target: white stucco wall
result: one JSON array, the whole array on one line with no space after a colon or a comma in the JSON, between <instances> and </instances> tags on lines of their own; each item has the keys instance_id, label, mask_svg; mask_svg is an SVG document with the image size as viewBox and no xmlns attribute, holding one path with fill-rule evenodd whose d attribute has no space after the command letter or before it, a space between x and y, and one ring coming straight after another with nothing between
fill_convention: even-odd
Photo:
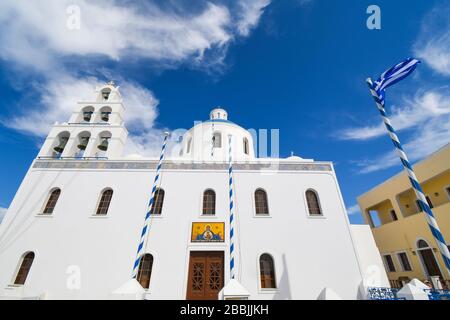
<instances>
[{"instance_id":1,"label":"white stucco wall","mask_svg":"<svg viewBox=\"0 0 450 320\"><path fill-rule=\"evenodd\" d=\"M375 242L369 225L351 225L351 230L357 252L363 273L364 281L364 287L390 287L390 284L380 254Z\"/></svg>"},{"instance_id":2,"label":"white stucco wall","mask_svg":"<svg viewBox=\"0 0 450 320\"><path fill-rule=\"evenodd\" d=\"M25 296L46 294L49 299L108 298L110 293L129 279L154 177L154 170L104 169L100 167L95 169L30 169L17 193L0 228L0 292L13 282L22 253L33 250L36 256L23 291ZM334 171L281 170L272 174L262 174L257 170L235 170L236 209L238 230L236 242L238 251L237 257L238 277L243 286L251 293L251 299L315 299L326 286L345 299L356 299L362 279L348 221ZM148 299L182 299L186 297L187 276L190 250L221 250L225 252L225 279L228 279L228 170L187 170L165 169L161 177L161 187L166 191L162 216L154 218L151 226L147 251L155 256ZM226 242L204 244L190 243L191 223L195 221L226 222ZM259 288L259 256L262 252L271 254L275 262L277 290L264 291ZM253 193L258 187L267 190L270 217L255 217ZM107 217L93 217L100 193L106 186L115 190ZM304 192L313 187L319 194L324 217L309 217ZM54 187L60 187L62 191L53 215L49 217L36 216L42 209L49 190ZM216 217L201 217L203 191L210 187L216 191ZM66 272L80 267L81 285L79 289L69 289L66 282L74 279Z\"/></svg>"}]
</instances>

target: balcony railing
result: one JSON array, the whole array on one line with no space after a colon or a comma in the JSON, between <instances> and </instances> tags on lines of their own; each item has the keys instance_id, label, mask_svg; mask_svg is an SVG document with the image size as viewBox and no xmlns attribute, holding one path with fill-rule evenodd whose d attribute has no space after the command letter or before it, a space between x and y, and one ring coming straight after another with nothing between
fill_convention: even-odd
<instances>
[{"instance_id":1,"label":"balcony railing","mask_svg":"<svg viewBox=\"0 0 450 320\"><path fill-rule=\"evenodd\" d=\"M450 300L450 291L448 290L443 290L432 289L428 290L425 290L428 294L430 300Z\"/></svg>"},{"instance_id":2,"label":"balcony railing","mask_svg":"<svg viewBox=\"0 0 450 320\"><path fill-rule=\"evenodd\" d=\"M399 289L394 288L382 287L369 287L368 290L368 299L371 300L406 300L403 298L399 298L397 295Z\"/></svg>"}]
</instances>

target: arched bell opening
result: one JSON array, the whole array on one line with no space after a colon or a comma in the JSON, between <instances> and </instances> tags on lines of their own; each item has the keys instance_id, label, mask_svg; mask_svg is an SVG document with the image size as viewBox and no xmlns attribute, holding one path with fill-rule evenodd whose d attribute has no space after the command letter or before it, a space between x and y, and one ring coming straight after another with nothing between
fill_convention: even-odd
<instances>
[{"instance_id":1,"label":"arched bell opening","mask_svg":"<svg viewBox=\"0 0 450 320\"><path fill-rule=\"evenodd\" d=\"M81 113L80 118L78 122L83 123L87 123L91 122L94 113L94 109L92 106L88 106L83 108Z\"/></svg>"},{"instance_id":2,"label":"arched bell opening","mask_svg":"<svg viewBox=\"0 0 450 320\"><path fill-rule=\"evenodd\" d=\"M101 122L108 123L110 120L110 118L112 111L111 107L105 106L101 108L99 113L100 115L99 122Z\"/></svg>"},{"instance_id":3,"label":"arched bell opening","mask_svg":"<svg viewBox=\"0 0 450 320\"><path fill-rule=\"evenodd\" d=\"M104 131L99 134L97 139L98 143L96 147L96 153L97 157L105 157L109 148L110 141L112 136L110 132L108 131Z\"/></svg>"},{"instance_id":4,"label":"arched bell opening","mask_svg":"<svg viewBox=\"0 0 450 320\"><path fill-rule=\"evenodd\" d=\"M56 138L50 151L52 157L55 158L60 158L68 142L70 137L70 133L68 131L64 131L64 132L59 133Z\"/></svg>"},{"instance_id":5,"label":"arched bell opening","mask_svg":"<svg viewBox=\"0 0 450 320\"><path fill-rule=\"evenodd\" d=\"M75 152L74 157L77 158L82 158L88 145L91 135L89 132L85 131L78 134L75 147Z\"/></svg>"},{"instance_id":6,"label":"arched bell opening","mask_svg":"<svg viewBox=\"0 0 450 320\"><path fill-rule=\"evenodd\" d=\"M109 88L105 88L101 90L101 96L103 101L108 101L109 98L111 93L111 89Z\"/></svg>"}]
</instances>

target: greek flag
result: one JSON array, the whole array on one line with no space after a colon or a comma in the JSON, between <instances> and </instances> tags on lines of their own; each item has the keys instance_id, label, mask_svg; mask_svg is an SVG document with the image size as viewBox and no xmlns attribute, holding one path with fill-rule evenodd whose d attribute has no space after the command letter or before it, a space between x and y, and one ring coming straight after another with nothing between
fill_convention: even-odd
<instances>
[{"instance_id":1,"label":"greek flag","mask_svg":"<svg viewBox=\"0 0 450 320\"><path fill-rule=\"evenodd\" d=\"M379 98L383 101L385 94L385 89L400 81L406 77L415 70L416 66L421 62L419 60L412 58L407 58L407 59L399 63L386 71L381 75L379 79L375 81L373 89L378 93Z\"/></svg>"}]
</instances>

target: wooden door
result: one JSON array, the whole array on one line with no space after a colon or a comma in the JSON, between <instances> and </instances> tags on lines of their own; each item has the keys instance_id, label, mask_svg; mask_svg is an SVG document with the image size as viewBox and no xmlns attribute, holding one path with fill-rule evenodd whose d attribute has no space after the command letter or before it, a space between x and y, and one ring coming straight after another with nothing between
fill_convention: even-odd
<instances>
[{"instance_id":1,"label":"wooden door","mask_svg":"<svg viewBox=\"0 0 450 320\"><path fill-rule=\"evenodd\" d=\"M425 266L428 276L438 276L442 277L439 267L432 251L432 249L420 249L419 252L422 258L422 260Z\"/></svg>"},{"instance_id":2,"label":"wooden door","mask_svg":"<svg viewBox=\"0 0 450 320\"><path fill-rule=\"evenodd\" d=\"M223 252L216 252L194 251L190 253L187 294L186 298L189 300L218 300L218 292L223 288L224 276L224 256Z\"/></svg>"}]
</instances>

